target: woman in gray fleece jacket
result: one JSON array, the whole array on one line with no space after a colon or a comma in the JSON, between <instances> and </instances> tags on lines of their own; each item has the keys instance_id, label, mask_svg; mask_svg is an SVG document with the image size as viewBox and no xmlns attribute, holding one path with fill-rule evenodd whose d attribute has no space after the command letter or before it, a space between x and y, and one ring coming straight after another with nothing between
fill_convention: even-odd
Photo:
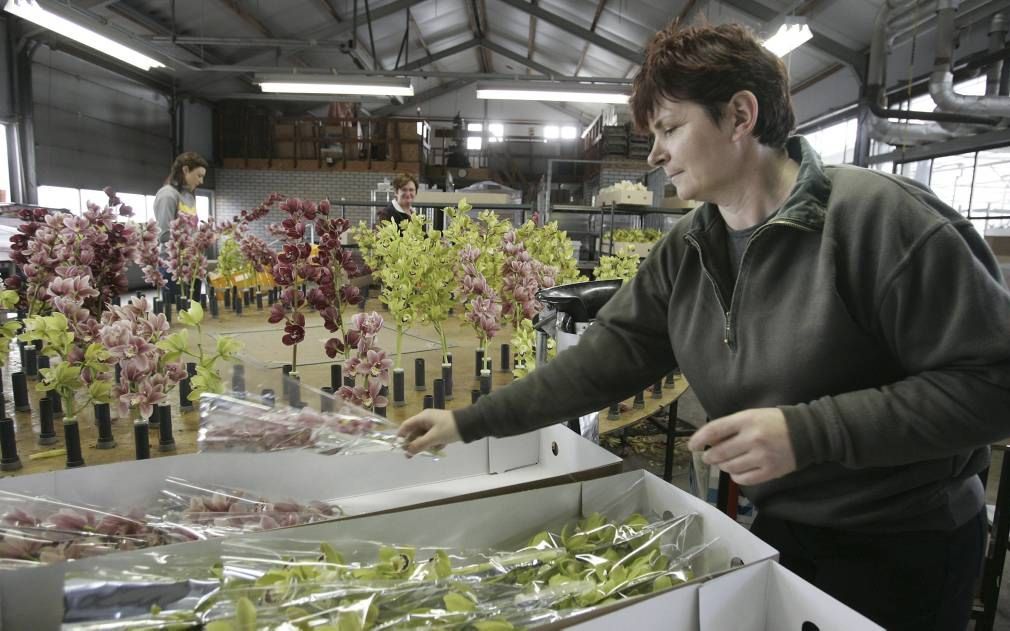
<instances>
[{"instance_id":1,"label":"woman in gray fleece jacket","mask_svg":"<svg viewBox=\"0 0 1010 631\"><path fill-rule=\"evenodd\" d=\"M921 185L905 178L849 166L824 166L804 138L788 136L794 125L785 66L741 26L723 25L663 30L651 41L630 102L636 122L656 135L649 163L662 167L682 198L704 201L654 247L634 278L611 299L578 344L524 378L460 411L425 410L400 428L410 453L455 441L516 434L599 409L627 397L679 366L712 420L694 434L688 445L734 478L759 510L751 531L779 549L782 564L888 629L952 630L966 627L985 540L984 494L979 475L989 463L988 443L1010 437L1010 298L993 255L969 222Z\"/></svg>"}]
</instances>

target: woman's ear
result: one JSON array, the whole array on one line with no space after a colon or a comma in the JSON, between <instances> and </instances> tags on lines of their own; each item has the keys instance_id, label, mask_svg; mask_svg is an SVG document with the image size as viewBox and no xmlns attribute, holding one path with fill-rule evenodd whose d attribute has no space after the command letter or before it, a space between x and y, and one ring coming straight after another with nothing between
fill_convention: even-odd
<instances>
[{"instance_id":1,"label":"woman's ear","mask_svg":"<svg viewBox=\"0 0 1010 631\"><path fill-rule=\"evenodd\" d=\"M759 111L759 106L755 95L750 90L742 90L732 96L728 104L728 114L732 128L732 140L738 140L751 135L756 125Z\"/></svg>"}]
</instances>

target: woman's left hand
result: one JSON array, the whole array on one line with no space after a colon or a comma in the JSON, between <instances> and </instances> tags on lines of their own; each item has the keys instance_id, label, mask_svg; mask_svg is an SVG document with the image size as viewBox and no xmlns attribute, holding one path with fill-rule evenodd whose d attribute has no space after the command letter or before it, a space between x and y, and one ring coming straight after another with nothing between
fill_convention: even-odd
<instances>
[{"instance_id":1,"label":"woman's left hand","mask_svg":"<svg viewBox=\"0 0 1010 631\"><path fill-rule=\"evenodd\" d=\"M796 459L783 412L777 408L760 408L741 411L709 422L693 434L687 445L693 451L707 450L702 458L705 463L716 466L730 475L735 482L742 485L754 485L780 477L796 470Z\"/></svg>"}]
</instances>

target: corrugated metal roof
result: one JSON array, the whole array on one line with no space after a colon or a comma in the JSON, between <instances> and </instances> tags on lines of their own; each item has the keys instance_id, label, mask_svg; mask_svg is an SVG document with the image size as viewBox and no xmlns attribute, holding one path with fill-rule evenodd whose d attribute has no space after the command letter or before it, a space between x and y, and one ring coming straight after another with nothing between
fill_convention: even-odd
<instances>
[{"instance_id":1,"label":"corrugated metal roof","mask_svg":"<svg viewBox=\"0 0 1010 631\"><path fill-rule=\"evenodd\" d=\"M361 24L352 29L355 0L176 0L174 17L166 0L108 0L92 4L90 11L141 40L173 33L182 38L195 38L184 48L171 42L150 42L150 46L172 59L173 71L182 91L212 98L237 90L256 91L250 80L256 68L356 70L361 63L369 70L394 70L405 30L410 30L406 55L400 55L399 66L472 42L473 46L418 68L433 73L482 73L488 60L488 72L500 75L537 77L540 70L529 70L523 62L564 76L597 77L631 77L636 69L635 60L655 31L677 16L710 23L741 22L767 36L788 13L804 13L814 31L832 46L805 45L786 58L794 83L804 82L839 64L837 50L851 54L849 61L861 58L868 48L875 14L884 0L545 0L370 0L371 28L364 21L366 0L356 0ZM433 78L415 77L416 90L422 91L459 78L442 76ZM353 50L340 50L334 43L353 39ZM481 40L499 48L497 53L477 45ZM307 40L303 49L291 47L291 40ZM234 73L221 72L222 66L237 65ZM378 67L370 67L373 46ZM328 47L318 47L310 40L324 41Z\"/></svg>"}]
</instances>

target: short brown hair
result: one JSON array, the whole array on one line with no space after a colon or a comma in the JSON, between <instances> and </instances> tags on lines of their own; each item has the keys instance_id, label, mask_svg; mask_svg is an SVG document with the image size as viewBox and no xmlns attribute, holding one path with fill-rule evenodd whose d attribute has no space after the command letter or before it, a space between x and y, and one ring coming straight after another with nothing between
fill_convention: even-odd
<instances>
[{"instance_id":1,"label":"short brown hair","mask_svg":"<svg viewBox=\"0 0 1010 631\"><path fill-rule=\"evenodd\" d=\"M201 155L195 152L185 152L178 155L173 162L169 176L168 183L178 188L182 187L184 183L183 167L187 167L191 171L199 167L209 170L209 164Z\"/></svg>"},{"instance_id":2,"label":"short brown hair","mask_svg":"<svg viewBox=\"0 0 1010 631\"><path fill-rule=\"evenodd\" d=\"M419 184L417 178L411 174L404 172L395 176L392 183L395 192L410 182L414 182L415 189L419 189Z\"/></svg>"},{"instance_id":3,"label":"short brown hair","mask_svg":"<svg viewBox=\"0 0 1010 631\"><path fill-rule=\"evenodd\" d=\"M679 101L691 101L703 107L718 125L721 120L724 106L736 92L747 90L754 94L758 103L758 116L753 134L764 145L782 148L795 124L789 90L788 72L780 59L763 47L751 30L741 25L730 24L680 27L676 20L654 36L647 47L645 61L633 82L633 91L629 101L635 125L640 129L647 129L661 98Z\"/></svg>"}]
</instances>

